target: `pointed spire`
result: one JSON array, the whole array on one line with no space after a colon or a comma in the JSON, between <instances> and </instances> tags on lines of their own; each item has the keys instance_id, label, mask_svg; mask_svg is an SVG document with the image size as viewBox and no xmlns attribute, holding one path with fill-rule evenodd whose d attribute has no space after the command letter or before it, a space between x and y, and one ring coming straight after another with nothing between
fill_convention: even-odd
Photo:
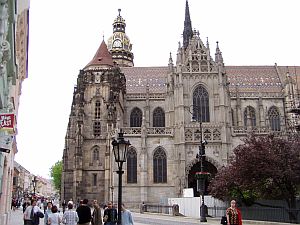
<instances>
[{"instance_id":1,"label":"pointed spire","mask_svg":"<svg viewBox=\"0 0 300 225\"><path fill-rule=\"evenodd\" d=\"M89 67L90 66L104 66L113 67L114 65L112 57L107 48L107 46L103 40L95 55L91 61L88 64L85 68Z\"/></svg>"},{"instance_id":2,"label":"pointed spire","mask_svg":"<svg viewBox=\"0 0 300 225\"><path fill-rule=\"evenodd\" d=\"M207 36L207 41L206 46L209 50L209 41Z\"/></svg>"},{"instance_id":3,"label":"pointed spire","mask_svg":"<svg viewBox=\"0 0 300 225\"><path fill-rule=\"evenodd\" d=\"M188 0L186 0L185 15L184 27L183 36L183 47L186 49L189 43L189 40L192 38L193 34L192 26L191 22L189 9Z\"/></svg>"},{"instance_id":4,"label":"pointed spire","mask_svg":"<svg viewBox=\"0 0 300 225\"><path fill-rule=\"evenodd\" d=\"M215 62L217 63L221 62L219 63L223 64L223 61L222 52L220 51L218 41L215 43L217 43L215 57Z\"/></svg>"},{"instance_id":5,"label":"pointed spire","mask_svg":"<svg viewBox=\"0 0 300 225\"><path fill-rule=\"evenodd\" d=\"M173 65L173 61L171 52L170 51L169 61L169 65Z\"/></svg>"}]
</instances>

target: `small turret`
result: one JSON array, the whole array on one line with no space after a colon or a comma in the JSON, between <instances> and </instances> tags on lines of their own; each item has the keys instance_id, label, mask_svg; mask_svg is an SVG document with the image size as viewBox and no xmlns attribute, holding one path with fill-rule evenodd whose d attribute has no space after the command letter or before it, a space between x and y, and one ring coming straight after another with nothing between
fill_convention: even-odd
<instances>
[{"instance_id":1,"label":"small turret","mask_svg":"<svg viewBox=\"0 0 300 225\"><path fill-rule=\"evenodd\" d=\"M222 54L221 50L220 52L218 41L216 42L217 44L215 56L215 61L218 65L220 63L222 66L224 64Z\"/></svg>"}]
</instances>

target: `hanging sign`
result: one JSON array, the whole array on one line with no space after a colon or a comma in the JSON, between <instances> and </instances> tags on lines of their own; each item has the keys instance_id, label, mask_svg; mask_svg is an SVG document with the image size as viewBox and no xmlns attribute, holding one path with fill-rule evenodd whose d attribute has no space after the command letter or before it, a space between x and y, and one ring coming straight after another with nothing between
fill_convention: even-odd
<instances>
[{"instance_id":1,"label":"hanging sign","mask_svg":"<svg viewBox=\"0 0 300 225\"><path fill-rule=\"evenodd\" d=\"M0 130L8 130L12 131L14 130L14 126L15 122L14 124L15 115L13 114L0 114Z\"/></svg>"}]
</instances>

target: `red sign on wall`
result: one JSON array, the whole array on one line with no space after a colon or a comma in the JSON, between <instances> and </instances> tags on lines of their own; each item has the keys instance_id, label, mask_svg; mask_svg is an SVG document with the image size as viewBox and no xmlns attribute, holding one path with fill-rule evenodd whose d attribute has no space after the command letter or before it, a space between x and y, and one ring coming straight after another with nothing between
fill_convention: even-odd
<instances>
[{"instance_id":1,"label":"red sign on wall","mask_svg":"<svg viewBox=\"0 0 300 225\"><path fill-rule=\"evenodd\" d=\"M2 129L13 130L14 128L14 123L15 115L13 114L0 114L0 129Z\"/></svg>"}]
</instances>

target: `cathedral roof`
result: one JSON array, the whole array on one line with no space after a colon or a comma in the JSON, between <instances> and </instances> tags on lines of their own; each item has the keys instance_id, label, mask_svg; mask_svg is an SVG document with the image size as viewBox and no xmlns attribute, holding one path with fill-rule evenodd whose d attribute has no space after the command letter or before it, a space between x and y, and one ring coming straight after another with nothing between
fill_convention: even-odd
<instances>
[{"instance_id":1,"label":"cathedral roof","mask_svg":"<svg viewBox=\"0 0 300 225\"><path fill-rule=\"evenodd\" d=\"M289 68L282 66L224 66L228 77L230 92L234 92L237 90L240 92L272 92L281 93L284 86L285 77L288 70L292 78L298 82L300 88L300 76L297 80L295 74L300 75L300 67L289 67ZM169 72L168 67L136 67L126 68L124 67L120 69L125 74L126 78L127 93L146 93L146 87L149 86L149 92L154 93L165 93L165 87L166 77Z\"/></svg>"},{"instance_id":2,"label":"cathedral roof","mask_svg":"<svg viewBox=\"0 0 300 225\"><path fill-rule=\"evenodd\" d=\"M165 88L166 76L168 73L168 67L126 67L127 68L123 67L124 68L120 68L125 75L126 79L126 87L127 93L145 93L147 85L149 86L149 92L154 93L163 93L165 92Z\"/></svg>"},{"instance_id":3,"label":"cathedral roof","mask_svg":"<svg viewBox=\"0 0 300 225\"><path fill-rule=\"evenodd\" d=\"M107 48L107 46L103 40L101 44L93 58L85 67L86 68L92 66L104 66L113 67L114 65L111 54L109 52Z\"/></svg>"},{"instance_id":4,"label":"cathedral roof","mask_svg":"<svg viewBox=\"0 0 300 225\"><path fill-rule=\"evenodd\" d=\"M280 77L277 71L275 66L227 66L225 67L228 78L230 91L235 91L237 87L237 89L241 92L281 92L283 86L282 85Z\"/></svg>"}]
</instances>

